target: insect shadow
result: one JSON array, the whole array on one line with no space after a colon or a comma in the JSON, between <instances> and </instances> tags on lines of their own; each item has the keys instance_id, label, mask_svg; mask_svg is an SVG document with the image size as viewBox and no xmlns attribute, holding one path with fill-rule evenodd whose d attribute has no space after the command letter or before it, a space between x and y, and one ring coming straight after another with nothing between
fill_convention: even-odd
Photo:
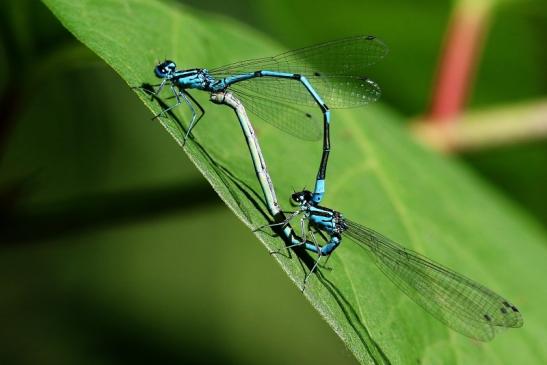
<instances>
[{"instance_id":1,"label":"insect shadow","mask_svg":"<svg viewBox=\"0 0 547 365\"><path fill-rule=\"evenodd\" d=\"M221 181L248 221L253 222L253 217L246 205L240 203L242 196L251 203L252 207L258 212L263 219L271 224L281 222L287 219L282 211L273 218L270 214L267 207L267 203L260 193L244 181L236 176L227 168L214 158L201 143L190 136L193 145L203 158L208 162L215 174ZM335 300L344 316L357 335L363 346L377 364L387 364L391 363L380 347L374 340L352 305L332 281L325 277L322 272L323 268L316 267L315 273L319 281ZM291 259L293 252L300 262L304 277L315 265L315 258L302 246L294 246L290 237L286 237L281 226L271 226L274 235L282 239L286 246L292 246L286 256ZM186 133L187 129L178 116L174 114L172 109L166 113L180 128L182 133ZM151 95L162 109L167 109L167 105L161 98L155 95ZM140 87L149 90L153 90L153 86L149 84L144 84Z\"/></svg>"}]
</instances>

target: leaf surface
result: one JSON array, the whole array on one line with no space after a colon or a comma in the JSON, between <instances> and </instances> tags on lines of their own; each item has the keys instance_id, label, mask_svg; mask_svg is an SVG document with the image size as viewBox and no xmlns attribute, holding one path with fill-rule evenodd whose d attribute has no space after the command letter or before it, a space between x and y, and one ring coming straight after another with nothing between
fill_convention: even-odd
<instances>
[{"instance_id":1,"label":"leaf surface","mask_svg":"<svg viewBox=\"0 0 547 365\"><path fill-rule=\"evenodd\" d=\"M546 275L547 245L544 233L531 221L459 163L440 157L417 146L400 127L400 115L379 104L364 108L334 111L332 115L332 151L327 180L326 205L343 212L348 218L377 230L390 238L474 279L507 297L523 311L525 328L503 332L492 343L478 343L448 329L430 316L398 290L377 268L371 259L349 240L344 241L320 274L312 277L304 294L347 345L359 361L365 364L400 364L543 363L547 362L544 305L547 295L542 279ZM151 0L120 1L108 0L43 0L65 27L113 68L130 87L157 82L152 71L157 62L166 58L175 60L180 68L213 67L244 59L275 55L283 49L251 29L227 19L194 12L182 7ZM193 92L207 112L184 150L230 208L247 225L254 228L267 222L268 216L244 139L232 110L211 104L206 93ZM300 141L254 118L259 139L281 204L288 211L288 199L293 188L312 187L321 152L321 144ZM314 259L293 255L271 255L299 287L306 273L302 259ZM179 106L175 118L163 119L163 125L178 142L182 142L183 132L175 120L187 124L189 111ZM282 248L283 240L264 233L256 234L270 252ZM161 108L140 92L141 98L155 114Z\"/></svg>"}]
</instances>

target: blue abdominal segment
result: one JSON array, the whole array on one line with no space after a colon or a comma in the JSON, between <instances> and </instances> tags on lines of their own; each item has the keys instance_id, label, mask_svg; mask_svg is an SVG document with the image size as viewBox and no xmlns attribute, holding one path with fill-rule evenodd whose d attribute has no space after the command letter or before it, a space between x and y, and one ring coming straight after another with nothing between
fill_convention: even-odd
<instances>
[{"instance_id":1,"label":"blue abdominal segment","mask_svg":"<svg viewBox=\"0 0 547 365\"><path fill-rule=\"evenodd\" d=\"M318 255L317 261L304 280L304 285L310 275L318 265L321 258L330 255L340 246L343 236L346 236L363 249L369 252L376 265L392 282L415 302L444 324L468 337L482 341L493 340L498 327L515 328L523 326L523 319L518 309L505 298L478 283L411 250L404 247L375 231L346 219L337 211L317 205L313 201L313 194L308 191L293 193L292 199L301 206L296 212L301 216L301 227L306 227L306 220L308 230L302 233L304 238L311 236L312 240L300 238L300 246ZM314 231L326 233L324 243L320 244L315 240ZM297 217L294 212L291 217Z\"/></svg>"}]
</instances>

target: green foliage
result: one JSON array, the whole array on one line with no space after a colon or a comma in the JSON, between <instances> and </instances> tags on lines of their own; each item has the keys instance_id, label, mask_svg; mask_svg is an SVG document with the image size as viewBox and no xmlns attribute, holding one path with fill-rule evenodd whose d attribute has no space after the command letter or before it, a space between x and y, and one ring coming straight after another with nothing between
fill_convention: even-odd
<instances>
[{"instance_id":1,"label":"green foliage","mask_svg":"<svg viewBox=\"0 0 547 365\"><path fill-rule=\"evenodd\" d=\"M547 339L543 304L547 298L542 280L545 273L544 262L547 257L545 236L531 221L456 162L441 158L415 145L399 126L401 117L382 104L362 109L333 112L333 151L327 183L327 196L325 204L341 211L352 220L363 223L412 248L483 283L514 301L524 313L525 328L504 332L492 343L477 343L449 330L428 315L393 286L361 251L348 240L338 249L329 262L329 269L321 269L321 277L313 276L304 294L343 340L361 363L430 363L434 364L505 363L545 363L547 352L541 344ZM44 0L49 8L75 36L103 59L132 87L145 82L155 83L151 69L159 58L168 57L177 61L180 67L210 67L246 58L275 54L280 48L247 27L226 19L191 13L187 9L149 0L122 2L110 0L79 2L64 0ZM208 112L185 151L225 202L244 223L253 228L266 222L265 209L244 141L232 111L207 103L207 94L198 97ZM257 121L258 135L280 199L283 204L293 188L312 184L320 152L320 144L301 142ZM300 286L306 272L298 258L293 253L291 257L273 255L294 282ZM283 241L263 233L256 234L270 251L283 248ZM180 144L182 134L174 120L164 120L164 126ZM148 107L158 113L158 105L139 94ZM179 120L187 120L188 114L182 107L176 112ZM295 163L295 156L299 157L306 164ZM210 230L217 229L212 220Z\"/></svg>"}]
</instances>

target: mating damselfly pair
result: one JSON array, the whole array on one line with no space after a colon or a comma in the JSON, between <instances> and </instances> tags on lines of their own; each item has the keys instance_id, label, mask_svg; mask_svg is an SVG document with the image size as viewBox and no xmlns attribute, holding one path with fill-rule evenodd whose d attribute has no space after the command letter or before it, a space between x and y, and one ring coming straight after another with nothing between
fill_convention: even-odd
<instances>
[{"instance_id":1,"label":"mating damselfly pair","mask_svg":"<svg viewBox=\"0 0 547 365\"><path fill-rule=\"evenodd\" d=\"M436 318L464 335L481 340L490 340L495 336L495 327L520 327L524 322L517 308L505 299L487 288L392 241L375 231L346 219L341 213L319 205L325 193L325 179L330 148L330 108L359 106L377 100L381 94L378 85L366 76L366 69L387 55L387 47L373 36L358 36L291 51L276 56L244 61L213 69L178 69L174 61L166 60L154 68L155 76L163 80L155 91L156 96L167 86L177 103L157 114L159 118L184 101L193 113L185 138L185 142L205 111L187 90L194 89L210 92L214 101L233 106L245 132L257 174L273 215L279 212L274 190L256 139L253 133L244 108L284 131L303 139L314 140L323 136L323 151L313 193L306 190L292 194L292 200L300 207L286 219L272 225L282 226L291 246L301 246L318 255L315 266L306 277L305 282L316 267L321 257L330 256L346 236L371 253L376 266L406 294ZM301 215L302 235L296 235L288 222ZM326 242L318 243L313 231L326 233Z\"/></svg>"}]
</instances>

